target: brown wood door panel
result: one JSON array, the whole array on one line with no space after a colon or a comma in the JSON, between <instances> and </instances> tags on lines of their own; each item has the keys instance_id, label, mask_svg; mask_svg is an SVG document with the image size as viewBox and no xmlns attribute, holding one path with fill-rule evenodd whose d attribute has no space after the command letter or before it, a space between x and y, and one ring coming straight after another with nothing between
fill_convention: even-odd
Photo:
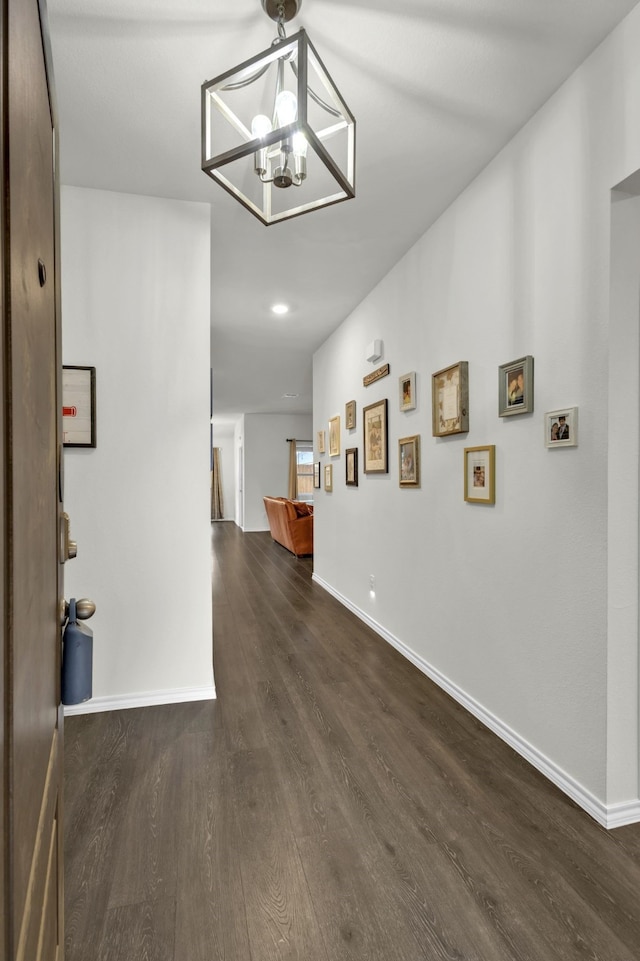
<instances>
[{"instance_id":1,"label":"brown wood door panel","mask_svg":"<svg viewBox=\"0 0 640 961\"><path fill-rule=\"evenodd\" d=\"M3 102L4 129L9 131L3 176L5 187L4 279L5 391L7 434L5 439L6 573L5 667L10 698L5 708L5 746L8 753L10 783L4 793L8 803L9 887L3 900L8 909L8 960L13 961L52 961L63 954L59 948L62 937L59 907L63 891L59 880L61 766L59 601L60 597L58 463L59 410L58 395L59 339L56 279L56 186L54 180L54 132L38 0L9 0L3 6L6 36Z\"/></svg>"}]
</instances>

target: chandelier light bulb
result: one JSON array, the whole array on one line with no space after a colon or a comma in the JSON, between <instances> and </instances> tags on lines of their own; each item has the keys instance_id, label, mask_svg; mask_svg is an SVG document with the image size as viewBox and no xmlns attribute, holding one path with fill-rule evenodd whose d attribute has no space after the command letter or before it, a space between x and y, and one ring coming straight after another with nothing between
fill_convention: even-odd
<instances>
[{"instance_id":1,"label":"chandelier light bulb","mask_svg":"<svg viewBox=\"0 0 640 961\"><path fill-rule=\"evenodd\" d=\"M253 119L251 125L251 132L254 138L258 137L262 138L272 130L272 124L270 119L264 114L258 114Z\"/></svg>"},{"instance_id":2,"label":"chandelier light bulb","mask_svg":"<svg viewBox=\"0 0 640 961\"><path fill-rule=\"evenodd\" d=\"M294 155L304 158L307 156L308 142L303 133L297 132L292 139L292 147Z\"/></svg>"},{"instance_id":3,"label":"chandelier light bulb","mask_svg":"<svg viewBox=\"0 0 640 961\"><path fill-rule=\"evenodd\" d=\"M290 90L283 90L278 95L275 102L275 112L279 126L285 126L294 122L297 116L297 98Z\"/></svg>"}]
</instances>

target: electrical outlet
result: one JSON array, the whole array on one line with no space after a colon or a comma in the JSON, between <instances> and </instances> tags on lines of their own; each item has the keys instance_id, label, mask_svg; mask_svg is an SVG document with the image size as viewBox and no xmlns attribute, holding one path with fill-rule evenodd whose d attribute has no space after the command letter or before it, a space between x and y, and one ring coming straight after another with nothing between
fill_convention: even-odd
<instances>
[{"instance_id":1,"label":"electrical outlet","mask_svg":"<svg viewBox=\"0 0 640 961\"><path fill-rule=\"evenodd\" d=\"M375 591L375 577L373 574L369 575L369 588L371 592Z\"/></svg>"}]
</instances>

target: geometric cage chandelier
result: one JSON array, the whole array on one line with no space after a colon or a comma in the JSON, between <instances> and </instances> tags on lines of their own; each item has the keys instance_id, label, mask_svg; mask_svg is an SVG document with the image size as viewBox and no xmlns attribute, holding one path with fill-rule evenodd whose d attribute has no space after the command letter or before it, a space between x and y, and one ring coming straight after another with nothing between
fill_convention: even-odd
<instances>
[{"instance_id":1,"label":"geometric cage chandelier","mask_svg":"<svg viewBox=\"0 0 640 961\"><path fill-rule=\"evenodd\" d=\"M275 223L355 197L355 120L303 28L287 39L284 24L297 14L303 0L262 0L263 9L277 25L278 35L269 48L202 85L202 169L266 225Z\"/></svg>"}]
</instances>

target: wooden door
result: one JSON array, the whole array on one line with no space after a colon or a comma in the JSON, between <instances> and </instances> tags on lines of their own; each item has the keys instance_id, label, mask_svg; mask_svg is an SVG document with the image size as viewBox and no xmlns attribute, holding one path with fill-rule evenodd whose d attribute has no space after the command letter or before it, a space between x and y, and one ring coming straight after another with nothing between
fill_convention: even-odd
<instances>
[{"instance_id":1,"label":"wooden door","mask_svg":"<svg viewBox=\"0 0 640 961\"><path fill-rule=\"evenodd\" d=\"M62 714L60 706L60 600L61 596L59 440L59 312L57 303L55 146L46 39L38 0L5 0L2 6L2 78L3 280L2 369L4 374L2 455L3 535L3 665L5 697L3 708L3 877L3 932L6 961L60 961L63 955L61 825Z\"/></svg>"}]
</instances>

